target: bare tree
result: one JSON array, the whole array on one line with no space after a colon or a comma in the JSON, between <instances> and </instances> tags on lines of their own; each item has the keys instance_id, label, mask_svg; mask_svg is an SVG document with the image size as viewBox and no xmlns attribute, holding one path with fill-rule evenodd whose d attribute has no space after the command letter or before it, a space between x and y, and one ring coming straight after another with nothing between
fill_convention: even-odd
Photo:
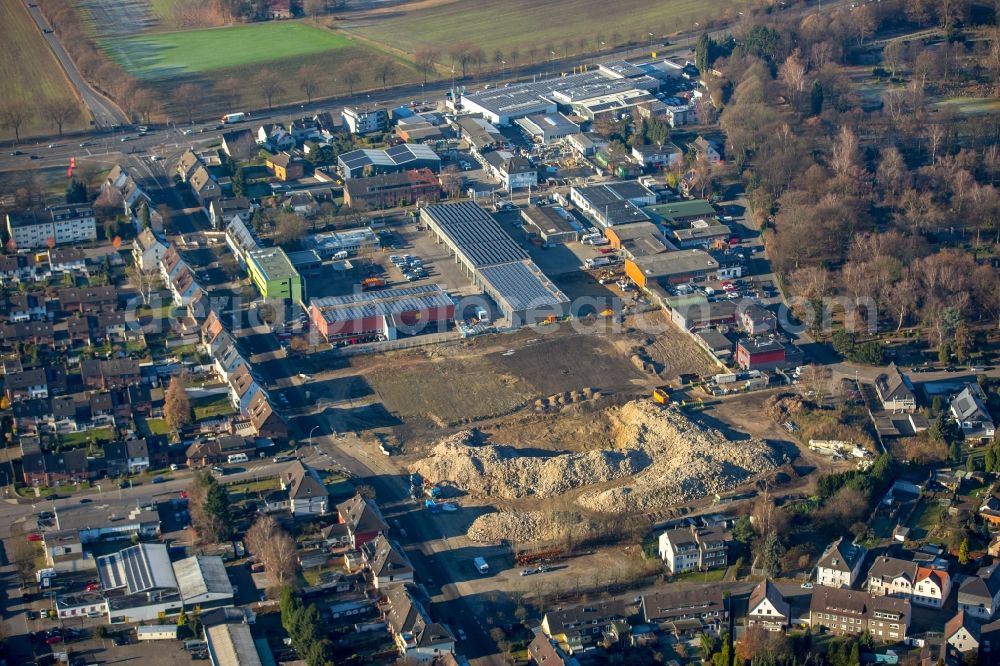
<instances>
[{"instance_id":1,"label":"bare tree","mask_svg":"<svg viewBox=\"0 0 1000 666\"><path fill-rule=\"evenodd\" d=\"M65 98L61 99L56 99L46 102L42 109L42 114L51 124L57 128L60 138L63 134L64 126L69 123L72 123L80 119L81 115L79 106L74 98Z\"/></svg>"},{"instance_id":2,"label":"bare tree","mask_svg":"<svg viewBox=\"0 0 1000 666\"><path fill-rule=\"evenodd\" d=\"M32 542L22 539L13 539L8 541L7 549L7 553L9 560L15 567L20 582L22 586L31 583L34 579L36 549Z\"/></svg>"},{"instance_id":3,"label":"bare tree","mask_svg":"<svg viewBox=\"0 0 1000 666\"><path fill-rule=\"evenodd\" d=\"M294 579L297 566L297 554L295 542L278 524L272 516L261 516L249 529L246 534L246 542L250 550L263 565L274 587L279 588Z\"/></svg>"},{"instance_id":4,"label":"bare tree","mask_svg":"<svg viewBox=\"0 0 1000 666\"><path fill-rule=\"evenodd\" d=\"M887 43L883 50L883 63L889 69L891 78L895 76L903 58L904 46L902 40L894 40Z\"/></svg>"},{"instance_id":5,"label":"bare tree","mask_svg":"<svg viewBox=\"0 0 1000 666\"><path fill-rule=\"evenodd\" d=\"M232 112L236 104L240 101L241 97L242 84L239 78L233 77L228 77L216 83L214 87L216 95L222 100L224 108Z\"/></svg>"},{"instance_id":6,"label":"bare tree","mask_svg":"<svg viewBox=\"0 0 1000 666\"><path fill-rule=\"evenodd\" d=\"M189 124L193 122L195 110L199 107L203 97L204 91L202 87L193 83L186 83L179 86L174 90L173 97L175 105L182 110L186 117Z\"/></svg>"},{"instance_id":7,"label":"bare tree","mask_svg":"<svg viewBox=\"0 0 1000 666\"><path fill-rule=\"evenodd\" d=\"M9 98L0 109L0 123L4 128L12 130L15 134L15 142L19 143L20 140L19 133L21 129L30 117L30 108L23 102Z\"/></svg>"},{"instance_id":8,"label":"bare tree","mask_svg":"<svg viewBox=\"0 0 1000 666\"><path fill-rule=\"evenodd\" d=\"M426 85L428 79L428 75L433 73L435 69L435 64L439 56L438 52L431 48L423 48L416 53L415 58L416 63L423 76L423 81Z\"/></svg>"},{"instance_id":9,"label":"bare tree","mask_svg":"<svg viewBox=\"0 0 1000 666\"><path fill-rule=\"evenodd\" d=\"M804 369L799 378L799 388L802 395L810 399L818 405L822 405L829 394L829 386L830 378L829 369L824 366L814 364L810 364Z\"/></svg>"},{"instance_id":10,"label":"bare tree","mask_svg":"<svg viewBox=\"0 0 1000 666\"><path fill-rule=\"evenodd\" d=\"M151 269L144 270L137 264L132 264L127 267L126 272L129 282L136 290L139 294L142 300L143 304L148 304L152 292L159 289L162 283L159 272L155 267Z\"/></svg>"},{"instance_id":11,"label":"bare tree","mask_svg":"<svg viewBox=\"0 0 1000 666\"><path fill-rule=\"evenodd\" d=\"M931 162L936 164L938 153L942 146L946 133L945 128L939 124L933 124L926 127L926 136L931 156Z\"/></svg>"},{"instance_id":12,"label":"bare tree","mask_svg":"<svg viewBox=\"0 0 1000 666\"><path fill-rule=\"evenodd\" d=\"M381 81L382 89L385 90L388 82L394 79L398 71L396 63L391 59L387 57L383 57L376 61L374 68L376 77Z\"/></svg>"},{"instance_id":13,"label":"bare tree","mask_svg":"<svg viewBox=\"0 0 1000 666\"><path fill-rule=\"evenodd\" d=\"M349 94L353 95L354 88L361 80L364 66L362 62L357 60L351 60L344 64L339 71L339 76L342 82L348 86Z\"/></svg>"},{"instance_id":14,"label":"bare tree","mask_svg":"<svg viewBox=\"0 0 1000 666\"><path fill-rule=\"evenodd\" d=\"M151 116L161 110L162 105L158 97L154 91L148 88L137 88L131 98L131 108L138 117L148 123Z\"/></svg>"},{"instance_id":15,"label":"bare tree","mask_svg":"<svg viewBox=\"0 0 1000 666\"><path fill-rule=\"evenodd\" d=\"M281 245L299 241L304 237L307 231L307 222L299 215L292 212L283 212L278 216L274 238L277 243Z\"/></svg>"},{"instance_id":16,"label":"bare tree","mask_svg":"<svg viewBox=\"0 0 1000 666\"><path fill-rule=\"evenodd\" d=\"M691 176L691 184L694 189L700 191L700 197L704 198L707 192L711 189L712 183L712 166L705 157L701 157L692 165Z\"/></svg>"},{"instance_id":17,"label":"bare tree","mask_svg":"<svg viewBox=\"0 0 1000 666\"><path fill-rule=\"evenodd\" d=\"M798 103L805 88L806 78L806 69L804 64L799 58L797 52L791 54L781 66L779 70L779 76L788 89L792 97L793 107L798 108Z\"/></svg>"},{"instance_id":18,"label":"bare tree","mask_svg":"<svg viewBox=\"0 0 1000 666\"><path fill-rule=\"evenodd\" d=\"M867 5L863 5L851 11L850 16L852 28L858 40L858 45L862 46L867 38L874 34L877 24L876 20L872 12Z\"/></svg>"},{"instance_id":19,"label":"bare tree","mask_svg":"<svg viewBox=\"0 0 1000 666\"><path fill-rule=\"evenodd\" d=\"M268 69L262 69L254 78L254 84L267 101L268 109L271 110L274 97L282 95L286 92L280 76Z\"/></svg>"},{"instance_id":20,"label":"bare tree","mask_svg":"<svg viewBox=\"0 0 1000 666\"><path fill-rule=\"evenodd\" d=\"M164 396L164 417L172 429L177 430L191 422L192 418L190 401L186 392L186 378L182 372L172 377Z\"/></svg>"},{"instance_id":21,"label":"bare tree","mask_svg":"<svg viewBox=\"0 0 1000 666\"><path fill-rule=\"evenodd\" d=\"M307 96L307 103L311 103L313 97L320 88L320 81L323 75L323 71L317 64L306 64L301 67L297 73L298 84L303 93Z\"/></svg>"},{"instance_id":22,"label":"bare tree","mask_svg":"<svg viewBox=\"0 0 1000 666\"><path fill-rule=\"evenodd\" d=\"M457 198L460 194L464 178L455 165L450 165L442 170L440 178L442 189L449 198Z\"/></svg>"}]
</instances>

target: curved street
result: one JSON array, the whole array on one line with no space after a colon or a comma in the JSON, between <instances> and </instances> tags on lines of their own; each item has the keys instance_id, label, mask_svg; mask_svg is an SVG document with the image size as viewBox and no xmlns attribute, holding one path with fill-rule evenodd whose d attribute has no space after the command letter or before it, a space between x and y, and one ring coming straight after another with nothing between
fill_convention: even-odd
<instances>
[{"instance_id":1,"label":"curved street","mask_svg":"<svg viewBox=\"0 0 1000 666\"><path fill-rule=\"evenodd\" d=\"M82 75L54 32L45 32L52 29L45 19L37 5L33 4L26 8L59 62L78 95L83 101L92 116L94 128L106 128L129 123L128 117L116 105L91 87Z\"/></svg>"}]
</instances>

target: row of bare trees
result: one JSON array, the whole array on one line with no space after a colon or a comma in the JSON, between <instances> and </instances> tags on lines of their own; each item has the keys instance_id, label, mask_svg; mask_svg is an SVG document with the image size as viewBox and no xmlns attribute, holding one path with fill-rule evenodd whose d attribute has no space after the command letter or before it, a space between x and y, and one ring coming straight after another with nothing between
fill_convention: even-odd
<instances>
[{"instance_id":1,"label":"row of bare trees","mask_svg":"<svg viewBox=\"0 0 1000 666\"><path fill-rule=\"evenodd\" d=\"M89 35L80 18L80 14L71 0L39 0L39 7L59 37L60 41L82 74L93 86L113 99L131 118L149 121L151 117L161 111L162 103L155 91L143 85L107 56Z\"/></svg>"}]
</instances>

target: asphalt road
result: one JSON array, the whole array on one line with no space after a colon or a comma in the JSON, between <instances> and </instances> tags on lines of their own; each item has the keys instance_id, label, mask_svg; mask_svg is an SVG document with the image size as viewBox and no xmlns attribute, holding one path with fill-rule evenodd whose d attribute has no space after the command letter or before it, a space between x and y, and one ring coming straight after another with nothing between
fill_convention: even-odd
<instances>
[{"instance_id":1,"label":"asphalt road","mask_svg":"<svg viewBox=\"0 0 1000 666\"><path fill-rule=\"evenodd\" d=\"M95 127L100 128L129 123L128 118L115 104L92 88L82 75L60 41L53 32L45 33L51 28L43 16L40 9L36 5L26 7L27 10L63 68L68 78L91 113ZM13 2L18 0L7 0Z\"/></svg>"}]
</instances>

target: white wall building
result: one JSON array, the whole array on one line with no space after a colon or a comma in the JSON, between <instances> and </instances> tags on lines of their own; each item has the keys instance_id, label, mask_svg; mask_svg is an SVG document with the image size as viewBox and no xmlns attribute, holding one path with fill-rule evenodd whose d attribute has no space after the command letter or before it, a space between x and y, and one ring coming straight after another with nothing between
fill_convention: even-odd
<instances>
[{"instance_id":1,"label":"white wall building","mask_svg":"<svg viewBox=\"0 0 1000 666\"><path fill-rule=\"evenodd\" d=\"M857 579L867 550L859 545L847 542L842 537L833 542L826 550L817 564L816 582L821 585L832 587L852 587Z\"/></svg>"},{"instance_id":2,"label":"white wall building","mask_svg":"<svg viewBox=\"0 0 1000 666\"><path fill-rule=\"evenodd\" d=\"M96 219L92 207L81 204L67 204L65 205L51 206L43 210L19 212L11 212L7 214L7 227L9 236L19 249L46 247L53 244L57 245L89 242L96 239Z\"/></svg>"}]
</instances>

